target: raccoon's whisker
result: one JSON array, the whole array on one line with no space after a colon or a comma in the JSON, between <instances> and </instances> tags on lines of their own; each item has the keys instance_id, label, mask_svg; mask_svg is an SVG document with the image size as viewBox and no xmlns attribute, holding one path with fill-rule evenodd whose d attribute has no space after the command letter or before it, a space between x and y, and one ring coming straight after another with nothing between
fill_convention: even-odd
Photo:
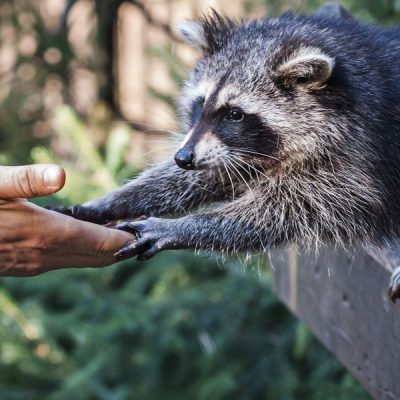
<instances>
[{"instance_id":1,"label":"raccoon's whisker","mask_svg":"<svg viewBox=\"0 0 400 400\"><path fill-rule=\"evenodd\" d=\"M232 186L232 195L235 196L235 178L237 181L237 177L235 173L235 172L230 165L230 163L226 163L224 162L226 166L227 170L229 174L229 178Z\"/></svg>"},{"instance_id":2,"label":"raccoon's whisker","mask_svg":"<svg viewBox=\"0 0 400 400\"><path fill-rule=\"evenodd\" d=\"M268 179L268 176L257 169L254 165L254 164L252 165L242 159L236 155L235 154L231 154L231 156L235 158L237 160L242 164L248 167L256 172L257 177L259 176L257 175L262 175L264 177Z\"/></svg>"},{"instance_id":3,"label":"raccoon's whisker","mask_svg":"<svg viewBox=\"0 0 400 400\"><path fill-rule=\"evenodd\" d=\"M227 159L227 160L231 166L237 173L243 181L249 190L251 194L254 198L254 201L256 198L253 191L246 180L235 165L234 166L234 162L240 166L241 167L236 161L228 156Z\"/></svg>"},{"instance_id":4,"label":"raccoon's whisker","mask_svg":"<svg viewBox=\"0 0 400 400\"><path fill-rule=\"evenodd\" d=\"M192 185L200 188L204 191L211 193L213 193L213 191L209 189L206 188L207 184L203 179L199 179L196 183L196 181L194 181L190 184Z\"/></svg>"},{"instance_id":5,"label":"raccoon's whisker","mask_svg":"<svg viewBox=\"0 0 400 400\"><path fill-rule=\"evenodd\" d=\"M260 178L260 174L264 176L264 177L268 177L252 165L238 157L233 154L231 154L231 157L233 157L241 167L246 167L250 170L246 171L250 174L252 169L256 174L256 180L258 181Z\"/></svg>"},{"instance_id":6,"label":"raccoon's whisker","mask_svg":"<svg viewBox=\"0 0 400 400\"><path fill-rule=\"evenodd\" d=\"M168 138L166 139L162 139L146 140L146 143L153 143L162 144L171 147L176 145L170 142L172 141Z\"/></svg>"},{"instance_id":7,"label":"raccoon's whisker","mask_svg":"<svg viewBox=\"0 0 400 400\"><path fill-rule=\"evenodd\" d=\"M226 163L222 159L223 165L227 173L228 178L230 181L232 189L232 200L236 199L235 198L235 186L234 186L232 178L230 174L229 169Z\"/></svg>"},{"instance_id":8,"label":"raccoon's whisker","mask_svg":"<svg viewBox=\"0 0 400 400\"><path fill-rule=\"evenodd\" d=\"M144 160L145 163L149 161L146 157L151 156L156 153L159 152L159 149L150 149L152 150L141 151L141 156L143 156Z\"/></svg>"},{"instance_id":9,"label":"raccoon's whisker","mask_svg":"<svg viewBox=\"0 0 400 400\"><path fill-rule=\"evenodd\" d=\"M243 149L232 149L230 150L234 153L237 153L245 155L247 154L250 155L259 155L259 156L275 160L280 162L282 161L277 158L272 156L264 153L256 152L251 150Z\"/></svg>"},{"instance_id":10,"label":"raccoon's whisker","mask_svg":"<svg viewBox=\"0 0 400 400\"><path fill-rule=\"evenodd\" d=\"M164 132L172 134L180 134L180 132L175 131L167 129L161 128L149 128L144 131L145 132Z\"/></svg>"},{"instance_id":11,"label":"raccoon's whisker","mask_svg":"<svg viewBox=\"0 0 400 400\"><path fill-rule=\"evenodd\" d=\"M221 181L223 188L225 188L225 182L223 170L221 166L219 166L215 169L217 169L219 177ZM226 168L225 171L226 173Z\"/></svg>"},{"instance_id":12,"label":"raccoon's whisker","mask_svg":"<svg viewBox=\"0 0 400 400\"><path fill-rule=\"evenodd\" d=\"M177 151L178 149L179 148L175 145L171 143L166 143L154 141L148 140L150 141L146 141L146 144L149 144L149 147L152 147L157 146L157 148L153 150L156 151L160 151L162 152L164 150L168 151L168 153L173 153ZM161 145L163 147L161 147L157 145Z\"/></svg>"},{"instance_id":13,"label":"raccoon's whisker","mask_svg":"<svg viewBox=\"0 0 400 400\"><path fill-rule=\"evenodd\" d=\"M251 150L243 149L234 148L230 148L230 150L234 153L245 153L255 155L259 155L263 157L268 157L270 156L264 153L256 152Z\"/></svg>"},{"instance_id":14,"label":"raccoon's whisker","mask_svg":"<svg viewBox=\"0 0 400 400\"><path fill-rule=\"evenodd\" d=\"M144 128L143 132L153 132L151 131L158 132L166 132L172 134L179 134L180 132L163 128L161 128L147 124L135 121L134 123L135 126L139 126ZM132 126L133 124L130 124L129 121L119 120L117 121L121 121L124 125L125 124L129 126Z\"/></svg>"},{"instance_id":15,"label":"raccoon's whisker","mask_svg":"<svg viewBox=\"0 0 400 400\"><path fill-rule=\"evenodd\" d=\"M149 110L147 113L147 114L168 124L172 124L171 125L175 123L175 115L171 113L171 115L168 111L166 116L166 113L159 113Z\"/></svg>"},{"instance_id":16,"label":"raccoon's whisker","mask_svg":"<svg viewBox=\"0 0 400 400\"><path fill-rule=\"evenodd\" d=\"M262 161L266 159L269 159L277 161L281 163L281 164L285 164L282 161L275 157L269 155L256 153L246 152L241 151L243 150L236 150L232 152L235 153L241 156L245 156L250 157L248 156L253 156L252 159L254 160L256 159Z\"/></svg>"}]
</instances>

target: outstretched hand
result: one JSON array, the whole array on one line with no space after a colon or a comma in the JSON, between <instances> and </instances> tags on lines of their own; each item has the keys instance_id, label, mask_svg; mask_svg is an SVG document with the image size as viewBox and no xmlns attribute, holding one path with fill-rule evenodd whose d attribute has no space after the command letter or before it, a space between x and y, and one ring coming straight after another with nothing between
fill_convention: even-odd
<instances>
[{"instance_id":1,"label":"outstretched hand","mask_svg":"<svg viewBox=\"0 0 400 400\"><path fill-rule=\"evenodd\" d=\"M53 269L83 267L101 267L111 264L116 261L114 254L123 246L134 238L131 234L121 231L78 220L52 211L46 210L27 201L27 198L51 194L57 192L65 185L65 173L63 169L54 165L32 165L17 167L0 167L0 276L33 276Z\"/></svg>"}]
</instances>

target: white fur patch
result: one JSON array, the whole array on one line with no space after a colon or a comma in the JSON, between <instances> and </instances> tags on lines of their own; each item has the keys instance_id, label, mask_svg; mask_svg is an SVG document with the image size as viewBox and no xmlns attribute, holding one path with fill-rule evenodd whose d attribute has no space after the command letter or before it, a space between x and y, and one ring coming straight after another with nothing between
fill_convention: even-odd
<instances>
[{"instance_id":1,"label":"white fur patch","mask_svg":"<svg viewBox=\"0 0 400 400\"><path fill-rule=\"evenodd\" d=\"M187 104L191 104L194 100L200 97L203 97L207 102L207 98L209 98L214 90L215 86L215 83L209 80L203 80L201 81L195 85L191 86L185 86L183 95L185 99L185 103Z\"/></svg>"},{"instance_id":2,"label":"white fur patch","mask_svg":"<svg viewBox=\"0 0 400 400\"><path fill-rule=\"evenodd\" d=\"M194 149L195 159L200 161L209 155L212 155L214 151L220 148L224 147L224 145L216 136L209 132L207 132L202 136L196 145Z\"/></svg>"},{"instance_id":3,"label":"white fur patch","mask_svg":"<svg viewBox=\"0 0 400 400\"><path fill-rule=\"evenodd\" d=\"M227 152L226 146L215 135L210 132L205 132L199 139L194 148L194 159L196 164L204 166L205 165L211 166L220 164L220 158L225 156ZM188 142L193 134L194 130L195 129L191 129L185 137L181 144L180 149L184 147Z\"/></svg>"},{"instance_id":4,"label":"white fur patch","mask_svg":"<svg viewBox=\"0 0 400 400\"><path fill-rule=\"evenodd\" d=\"M317 81L322 82L326 81L330 76L334 67L335 63L334 59L318 48L310 47L301 47L298 51L291 56L282 64L278 68L277 73L290 77L291 75L296 76L312 76L314 72L317 74L315 77ZM321 67L316 70L315 66Z\"/></svg>"},{"instance_id":5,"label":"white fur patch","mask_svg":"<svg viewBox=\"0 0 400 400\"><path fill-rule=\"evenodd\" d=\"M312 60L320 60L326 62L332 69L334 65L334 60L329 56L324 53L320 49L311 47L301 47L298 51L283 64L279 68L279 70L284 70L289 68L296 64L306 62Z\"/></svg>"},{"instance_id":6,"label":"white fur patch","mask_svg":"<svg viewBox=\"0 0 400 400\"><path fill-rule=\"evenodd\" d=\"M207 45L206 39L204 35L204 30L203 26L200 22L192 21L186 21L181 23L176 27L176 31L179 36L187 43L193 47L201 50L206 49Z\"/></svg>"},{"instance_id":7,"label":"white fur patch","mask_svg":"<svg viewBox=\"0 0 400 400\"><path fill-rule=\"evenodd\" d=\"M236 97L240 96L240 92L236 86L231 85L227 85L222 88L218 93L218 97L215 108L217 109L231 103Z\"/></svg>"}]
</instances>

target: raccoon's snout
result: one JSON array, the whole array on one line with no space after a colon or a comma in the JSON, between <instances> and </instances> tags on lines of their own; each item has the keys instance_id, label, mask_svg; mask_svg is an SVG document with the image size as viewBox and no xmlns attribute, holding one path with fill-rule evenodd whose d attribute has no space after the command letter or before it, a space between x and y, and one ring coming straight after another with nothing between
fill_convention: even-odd
<instances>
[{"instance_id":1,"label":"raccoon's snout","mask_svg":"<svg viewBox=\"0 0 400 400\"><path fill-rule=\"evenodd\" d=\"M189 170L195 168L194 161L194 153L192 149L189 149L185 147L183 147L175 154L174 159L177 165L181 168Z\"/></svg>"},{"instance_id":2,"label":"raccoon's snout","mask_svg":"<svg viewBox=\"0 0 400 400\"><path fill-rule=\"evenodd\" d=\"M202 129L196 131L194 130L190 131L183 142L180 149L176 153L174 157L176 164L181 168L188 170L197 170L211 168L219 164L220 155L225 151L226 147L217 136L213 134L208 130Z\"/></svg>"}]
</instances>

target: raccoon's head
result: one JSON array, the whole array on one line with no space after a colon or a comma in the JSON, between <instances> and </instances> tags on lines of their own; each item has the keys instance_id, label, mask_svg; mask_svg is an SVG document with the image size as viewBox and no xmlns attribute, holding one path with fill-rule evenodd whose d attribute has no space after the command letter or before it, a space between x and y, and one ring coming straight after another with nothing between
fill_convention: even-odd
<instances>
[{"instance_id":1,"label":"raccoon's head","mask_svg":"<svg viewBox=\"0 0 400 400\"><path fill-rule=\"evenodd\" d=\"M305 40L307 29L303 27L302 33L294 29L289 16L276 19L256 20L238 23L213 12L211 16L195 21L186 22L178 27L178 31L184 40L201 51L203 55L192 72L183 89L180 104L180 112L183 130L186 134L182 144L175 156L177 165L186 169L209 168L251 160L252 165L258 162L266 168L293 160L302 160L315 153L323 143L333 142L338 133L327 124L331 110L325 106L324 96L333 94L330 83L336 61L316 44Z\"/></svg>"}]
</instances>

